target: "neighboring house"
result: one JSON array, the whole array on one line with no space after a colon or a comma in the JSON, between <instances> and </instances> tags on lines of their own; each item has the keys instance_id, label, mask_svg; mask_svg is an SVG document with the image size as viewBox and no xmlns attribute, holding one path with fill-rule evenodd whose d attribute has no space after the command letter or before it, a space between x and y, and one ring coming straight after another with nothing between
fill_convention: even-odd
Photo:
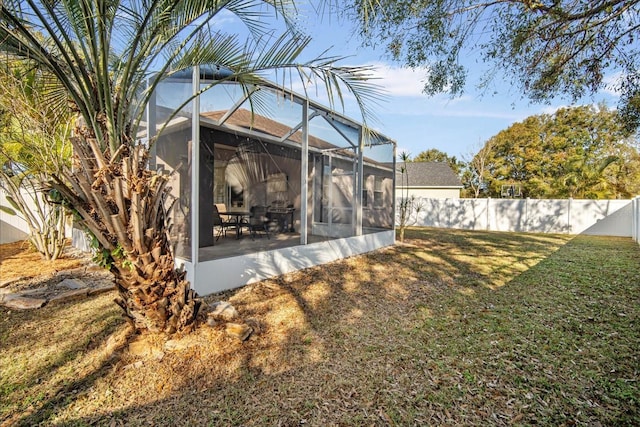
<instances>
[{"instance_id":1,"label":"neighboring house","mask_svg":"<svg viewBox=\"0 0 640 427\"><path fill-rule=\"evenodd\" d=\"M407 175L403 178L400 169L405 163L398 163L396 166L396 195L399 197L405 196L404 187L408 176L408 195L424 198L460 198L460 192L463 187L461 180L446 162L406 162Z\"/></svg>"}]
</instances>

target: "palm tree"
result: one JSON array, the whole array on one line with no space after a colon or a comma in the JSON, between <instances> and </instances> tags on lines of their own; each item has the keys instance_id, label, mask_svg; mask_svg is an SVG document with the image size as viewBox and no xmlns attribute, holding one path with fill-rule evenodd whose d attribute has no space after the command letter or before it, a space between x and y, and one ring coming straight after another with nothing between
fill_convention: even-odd
<instances>
[{"instance_id":1,"label":"palm tree","mask_svg":"<svg viewBox=\"0 0 640 427\"><path fill-rule=\"evenodd\" d=\"M580 158L569 161L566 166L566 171L561 183L566 188L569 197L576 198L601 199L615 197L615 190L605 175L605 170L615 163L619 163L620 159L616 156L609 156L597 162L592 162L585 158Z\"/></svg>"},{"instance_id":2,"label":"palm tree","mask_svg":"<svg viewBox=\"0 0 640 427\"><path fill-rule=\"evenodd\" d=\"M314 77L326 86L330 99L341 101L345 88L355 96L364 116L368 114L368 99L376 93L367 82L368 68L335 67L336 57L323 57L303 63L298 58L310 39L295 31L291 19L296 10L291 1L229 0L5 0L0 3L0 49L12 60L20 60L56 78L47 91L51 101L70 105L78 117L71 142L74 150L74 167L53 176L50 182L97 243L104 262L114 275L119 294L117 302L137 331L189 331L197 323L200 301L181 271L176 270L167 231L167 216L163 206L167 192L167 179L146 169L149 149L136 143L135 132L143 117L144 108L157 84L174 73L198 64L219 64L231 70L228 78L245 85L261 82L262 72L287 68L304 81ZM236 35L215 31L215 18L224 10L233 13L245 24L250 35L245 42ZM263 23L268 14L274 12L287 24L282 36L273 39Z\"/></svg>"}]
</instances>

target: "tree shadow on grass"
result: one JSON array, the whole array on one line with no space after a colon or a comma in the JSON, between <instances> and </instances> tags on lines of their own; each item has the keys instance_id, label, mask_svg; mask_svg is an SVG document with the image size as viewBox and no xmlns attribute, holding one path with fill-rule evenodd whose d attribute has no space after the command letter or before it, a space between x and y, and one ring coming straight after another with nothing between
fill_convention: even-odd
<instances>
[{"instance_id":1,"label":"tree shadow on grass","mask_svg":"<svg viewBox=\"0 0 640 427\"><path fill-rule=\"evenodd\" d=\"M474 286L479 291L488 291L496 276L495 272L478 272L476 256L501 257L499 251L513 251L512 257L527 257L530 251L546 257L565 242L567 238L525 236L514 242L508 234L456 232L442 236L442 231L417 229L409 231L407 244L281 276L211 298L230 300L244 318L257 318L264 329L242 344L225 336L220 328L198 333L204 338L201 346L167 355L161 362L147 361L135 375L145 379L139 390L122 389L116 399L128 398L126 408L107 408L95 415L84 415L69 422L108 425L115 421L133 425L173 425L184 423L191 425L299 425L302 421L312 424L377 425L422 423L431 424L439 420L419 417L428 412L426 405L445 405L446 393L429 401L420 397L425 390L437 389L449 381L430 377L430 370L436 370L423 347L425 338L420 330L415 330L422 307L433 309L444 301L442 295L456 294L462 288ZM504 271L502 281L515 277L519 271Z\"/></svg>"},{"instance_id":2,"label":"tree shadow on grass","mask_svg":"<svg viewBox=\"0 0 640 427\"><path fill-rule=\"evenodd\" d=\"M467 334L478 334L485 360L494 338L482 338L496 327L504 328L504 322L492 323L494 314L508 316L514 309L510 306L487 312L482 305L491 300L497 305L510 286L490 287L499 279L503 285L513 284L522 272L508 267L519 259L537 261L545 257L554 263L556 251L570 238L532 235L514 236L505 233L457 232L410 229L409 243L257 283L235 291L211 297L211 301L228 298L244 318L257 318L263 329L244 343L225 336L222 327L204 328L193 333L197 346L166 354L162 360L141 360L140 368L126 369L120 365L107 374L105 364L60 388L33 416L23 418L25 423L53 420L52 414L64 413L59 424L134 425L281 425L318 424L368 425L453 423L457 420L481 420L477 414L493 404L507 406L503 397L488 399L489 394L464 395L462 386L480 388L475 384L465 384L459 367L435 356L451 348L447 334L453 323L460 329L459 349L447 356L468 361L476 339L469 341ZM439 331L423 328L423 307L447 320ZM461 302L469 309L468 317L447 318L448 310L461 310ZM468 374L488 383L495 372L474 371ZM83 401L77 405L64 399L73 395L74 386L86 392L74 395ZM465 407L446 406L462 395L469 400ZM446 407L455 418L431 418L443 413ZM470 287L477 293L470 299L460 292ZM486 318L487 324L465 324ZM490 269L479 271L480 265L489 263ZM536 275L536 265L525 276ZM92 404L98 410L87 411Z\"/></svg>"}]
</instances>

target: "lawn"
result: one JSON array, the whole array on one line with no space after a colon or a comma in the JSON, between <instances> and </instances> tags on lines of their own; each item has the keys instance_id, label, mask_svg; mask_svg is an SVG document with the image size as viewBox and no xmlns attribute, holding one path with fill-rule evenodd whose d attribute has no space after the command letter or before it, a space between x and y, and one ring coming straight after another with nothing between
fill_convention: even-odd
<instances>
[{"instance_id":1,"label":"lawn","mask_svg":"<svg viewBox=\"0 0 640 427\"><path fill-rule=\"evenodd\" d=\"M45 307L36 311L2 311L0 322L0 424L35 425L301 425L640 425L640 246L626 238L454 231L421 228L408 230L405 244L269 280L206 299L230 301L244 318L252 318L261 328L244 343L225 335L221 327L203 327L183 340L190 345L142 358L131 354L128 343L136 340L121 319L110 294ZM147 340L161 342L164 337L154 336Z\"/></svg>"}]
</instances>

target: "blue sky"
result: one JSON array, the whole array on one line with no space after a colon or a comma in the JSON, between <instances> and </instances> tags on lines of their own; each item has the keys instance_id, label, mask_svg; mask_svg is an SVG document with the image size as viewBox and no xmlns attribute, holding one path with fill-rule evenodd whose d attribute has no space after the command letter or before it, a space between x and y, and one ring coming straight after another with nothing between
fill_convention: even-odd
<instances>
[{"instance_id":1,"label":"blue sky","mask_svg":"<svg viewBox=\"0 0 640 427\"><path fill-rule=\"evenodd\" d=\"M568 100L558 99L550 105L532 104L515 89L502 82L509 80L498 77L493 81L492 94L484 94L475 88L482 71L487 69L481 62L478 70L470 70L464 96L452 99L447 95L428 97L421 92L426 71L404 68L385 59L385 51L361 48L359 39L354 34L354 27L351 22L332 16L319 17L311 10L306 11L302 8L301 22L306 31L313 38L306 57L310 58L329 49L328 55L346 57L339 65L371 65L375 67L375 83L383 87L387 94L387 100L375 109L378 121L372 126L398 142L398 151L405 151L414 156L422 151L435 148L460 159L470 159L490 137L531 115L553 112L560 107L569 105ZM594 103L605 101L610 108L616 107L617 98L614 93L604 91L582 101L585 103ZM360 118L358 110L348 102L345 114L355 118ZM475 58L465 58L471 64Z\"/></svg>"}]
</instances>

